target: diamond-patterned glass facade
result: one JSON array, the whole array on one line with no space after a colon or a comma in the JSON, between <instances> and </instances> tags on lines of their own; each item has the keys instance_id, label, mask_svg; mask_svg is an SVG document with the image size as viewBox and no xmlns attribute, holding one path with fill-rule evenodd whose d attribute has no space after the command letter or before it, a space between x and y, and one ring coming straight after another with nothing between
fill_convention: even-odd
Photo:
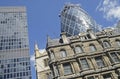
<instances>
[{"instance_id":1,"label":"diamond-patterned glass facade","mask_svg":"<svg viewBox=\"0 0 120 79\"><path fill-rule=\"evenodd\" d=\"M60 16L61 20L61 32L66 32L68 36L75 35L77 35L82 32L86 32L88 30L86 29L91 29L95 32L97 32L102 29L100 27L97 23L96 25L96 22L87 14L88 13L84 11L79 5L75 4L67 4L63 7L65 8L63 9Z\"/></svg>"}]
</instances>

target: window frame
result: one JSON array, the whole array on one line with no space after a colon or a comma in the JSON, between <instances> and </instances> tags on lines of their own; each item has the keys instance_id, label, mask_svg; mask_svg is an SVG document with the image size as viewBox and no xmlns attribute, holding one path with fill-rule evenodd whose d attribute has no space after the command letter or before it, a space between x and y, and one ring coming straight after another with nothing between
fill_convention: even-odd
<instances>
[{"instance_id":1,"label":"window frame","mask_svg":"<svg viewBox=\"0 0 120 79\"><path fill-rule=\"evenodd\" d=\"M103 56L98 56L94 58L96 62L97 67L100 68L105 67L105 62ZM100 58L100 60L96 61L96 58ZM101 63L102 61L102 65L101 67Z\"/></svg>"},{"instance_id":2,"label":"window frame","mask_svg":"<svg viewBox=\"0 0 120 79\"><path fill-rule=\"evenodd\" d=\"M83 49L82 46L77 46L79 45L75 46L74 50L76 54L78 54L83 53Z\"/></svg>"},{"instance_id":3,"label":"window frame","mask_svg":"<svg viewBox=\"0 0 120 79\"><path fill-rule=\"evenodd\" d=\"M111 45L108 41L104 40L106 41L103 41L103 47L106 48L110 48L111 46Z\"/></svg>"},{"instance_id":4,"label":"window frame","mask_svg":"<svg viewBox=\"0 0 120 79\"><path fill-rule=\"evenodd\" d=\"M48 64L49 58L45 58L44 60L43 58L44 64L44 66L47 67L49 66L49 62Z\"/></svg>"},{"instance_id":5,"label":"window frame","mask_svg":"<svg viewBox=\"0 0 120 79\"><path fill-rule=\"evenodd\" d=\"M103 76L109 74L111 78L112 79L114 79L111 73L105 73L107 74L102 74L103 79L108 79Z\"/></svg>"},{"instance_id":6,"label":"window frame","mask_svg":"<svg viewBox=\"0 0 120 79\"><path fill-rule=\"evenodd\" d=\"M70 62L64 63L62 65L63 65L64 75L70 75L70 74L73 74L73 69L72 69L72 66ZM65 69L65 65L69 66L69 67L66 67L67 69ZM68 70L69 70L69 73ZM67 72L66 72L67 71ZM66 72L66 73L65 72ZM68 72L68 73L67 72Z\"/></svg>"},{"instance_id":7,"label":"window frame","mask_svg":"<svg viewBox=\"0 0 120 79\"><path fill-rule=\"evenodd\" d=\"M95 45L94 44L90 44L89 47L90 47L90 51L93 52L97 51L97 49Z\"/></svg>"},{"instance_id":8,"label":"window frame","mask_svg":"<svg viewBox=\"0 0 120 79\"><path fill-rule=\"evenodd\" d=\"M63 58L67 57L67 53L66 50L62 49L61 51L60 49L60 57Z\"/></svg>"},{"instance_id":9,"label":"window frame","mask_svg":"<svg viewBox=\"0 0 120 79\"><path fill-rule=\"evenodd\" d=\"M110 59L111 63L120 63L119 60L120 60L118 54L118 52L112 52L108 55L110 55ZM116 56L115 59L113 58L114 56L110 54L114 54ZM116 60L117 58L117 62Z\"/></svg>"},{"instance_id":10,"label":"window frame","mask_svg":"<svg viewBox=\"0 0 120 79\"><path fill-rule=\"evenodd\" d=\"M95 77L94 76L90 76L85 79L95 79Z\"/></svg>"},{"instance_id":11,"label":"window frame","mask_svg":"<svg viewBox=\"0 0 120 79\"><path fill-rule=\"evenodd\" d=\"M81 69L83 70L87 70L90 69L90 66L88 62L87 58L82 58L80 59L79 60ZM85 62L83 64L81 60L85 60ZM84 67L85 64L86 66L86 68L82 68Z\"/></svg>"}]
</instances>

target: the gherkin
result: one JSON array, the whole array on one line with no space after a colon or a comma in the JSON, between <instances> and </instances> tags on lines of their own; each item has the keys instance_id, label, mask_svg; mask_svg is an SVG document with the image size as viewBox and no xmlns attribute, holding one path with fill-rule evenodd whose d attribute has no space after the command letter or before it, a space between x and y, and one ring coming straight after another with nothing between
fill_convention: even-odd
<instances>
[{"instance_id":1,"label":"the gherkin","mask_svg":"<svg viewBox=\"0 0 120 79\"><path fill-rule=\"evenodd\" d=\"M86 29L91 29L95 32L97 32L101 30L100 26L97 24L96 23L87 13L87 12L82 9L78 4L72 4L68 3L70 4L66 4L61 12L60 16L61 20L61 32L66 32L67 34L67 36L77 35L82 32L86 32L88 30Z\"/></svg>"}]
</instances>

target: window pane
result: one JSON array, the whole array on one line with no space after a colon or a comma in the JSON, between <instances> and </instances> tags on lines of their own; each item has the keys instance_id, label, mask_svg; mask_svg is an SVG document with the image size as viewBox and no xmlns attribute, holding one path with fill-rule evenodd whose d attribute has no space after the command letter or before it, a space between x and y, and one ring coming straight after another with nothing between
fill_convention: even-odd
<instances>
[{"instance_id":1,"label":"window pane","mask_svg":"<svg viewBox=\"0 0 120 79\"><path fill-rule=\"evenodd\" d=\"M90 49L92 53L93 52L97 50L96 49L94 45L90 45Z\"/></svg>"},{"instance_id":2,"label":"window pane","mask_svg":"<svg viewBox=\"0 0 120 79\"><path fill-rule=\"evenodd\" d=\"M88 79L94 79L94 77L92 76L90 77L86 78Z\"/></svg>"},{"instance_id":3,"label":"window pane","mask_svg":"<svg viewBox=\"0 0 120 79\"><path fill-rule=\"evenodd\" d=\"M75 52L78 53L82 53L83 52L81 47L77 46L76 48L75 46Z\"/></svg>"},{"instance_id":4,"label":"window pane","mask_svg":"<svg viewBox=\"0 0 120 79\"><path fill-rule=\"evenodd\" d=\"M64 65L63 63L64 73L65 75L70 74L72 74L72 69L70 63L65 63Z\"/></svg>"},{"instance_id":5,"label":"window pane","mask_svg":"<svg viewBox=\"0 0 120 79\"><path fill-rule=\"evenodd\" d=\"M99 67L104 67L105 66L103 61L102 57L96 57L95 59L98 66Z\"/></svg>"},{"instance_id":6,"label":"window pane","mask_svg":"<svg viewBox=\"0 0 120 79\"><path fill-rule=\"evenodd\" d=\"M83 69L88 69L89 67L88 63L86 59L80 59L81 63L82 70Z\"/></svg>"},{"instance_id":7,"label":"window pane","mask_svg":"<svg viewBox=\"0 0 120 79\"><path fill-rule=\"evenodd\" d=\"M119 58L117 57L116 53L111 53L111 56L113 60L113 62L120 62Z\"/></svg>"},{"instance_id":8,"label":"window pane","mask_svg":"<svg viewBox=\"0 0 120 79\"><path fill-rule=\"evenodd\" d=\"M103 44L104 48L106 48L110 47L110 44L106 41L104 41Z\"/></svg>"},{"instance_id":9,"label":"window pane","mask_svg":"<svg viewBox=\"0 0 120 79\"><path fill-rule=\"evenodd\" d=\"M66 51L60 51L61 57L66 57L67 56Z\"/></svg>"},{"instance_id":10,"label":"window pane","mask_svg":"<svg viewBox=\"0 0 120 79\"><path fill-rule=\"evenodd\" d=\"M112 79L110 74L104 74L103 77L103 79Z\"/></svg>"}]
</instances>

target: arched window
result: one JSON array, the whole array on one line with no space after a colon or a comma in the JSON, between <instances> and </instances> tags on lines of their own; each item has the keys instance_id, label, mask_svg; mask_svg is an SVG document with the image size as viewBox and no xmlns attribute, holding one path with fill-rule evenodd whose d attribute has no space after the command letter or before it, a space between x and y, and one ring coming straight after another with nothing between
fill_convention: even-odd
<instances>
[{"instance_id":1,"label":"arched window","mask_svg":"<svg viewBox=\"0 0 120 79\"><path fill-rule=\"evenodd\" d=\"M67 55L66 51L65 50L61 50L60 53L61 57L66 57Z\"/></svg>"},{"instance_id":2,"label":"arched window","mask_svg":"<svg viewBox=\"0 0 120 79\"><path fill-rule=\"evenodd\" d=\"M116 40L117 45L120 46L120 40Z\"/></svg>"},{"instance_id":3,"label":"arched window","mask_svg":"<svg viewBox=\"0 0 120 79\"><path fill-rule=\"evenodd\" d=\"M109 42L107 41L103 41L103 47L105 48L109 48L110 46Z\"/></svg>"},{"instance_id":4,"label":"arched window","mask_svg":"<svg viewBox=\"0 0 120 79\"><path fill-rule=\"evenodd\" d=\"M78 46L76 46L75 49L75 53L82 53L83 51L82 47Z\"/></svg>"},{"instance_id":5,"label":"arched window","mask_svg":"<svg viewBox=\"0 0 120 79\"><path fill-rule=\"evenodd\" d=\"M95 45L91 44L89 45L90 47L90 51L92 52L96 51L96 49Z\"/></svg>"}]
</instances>

